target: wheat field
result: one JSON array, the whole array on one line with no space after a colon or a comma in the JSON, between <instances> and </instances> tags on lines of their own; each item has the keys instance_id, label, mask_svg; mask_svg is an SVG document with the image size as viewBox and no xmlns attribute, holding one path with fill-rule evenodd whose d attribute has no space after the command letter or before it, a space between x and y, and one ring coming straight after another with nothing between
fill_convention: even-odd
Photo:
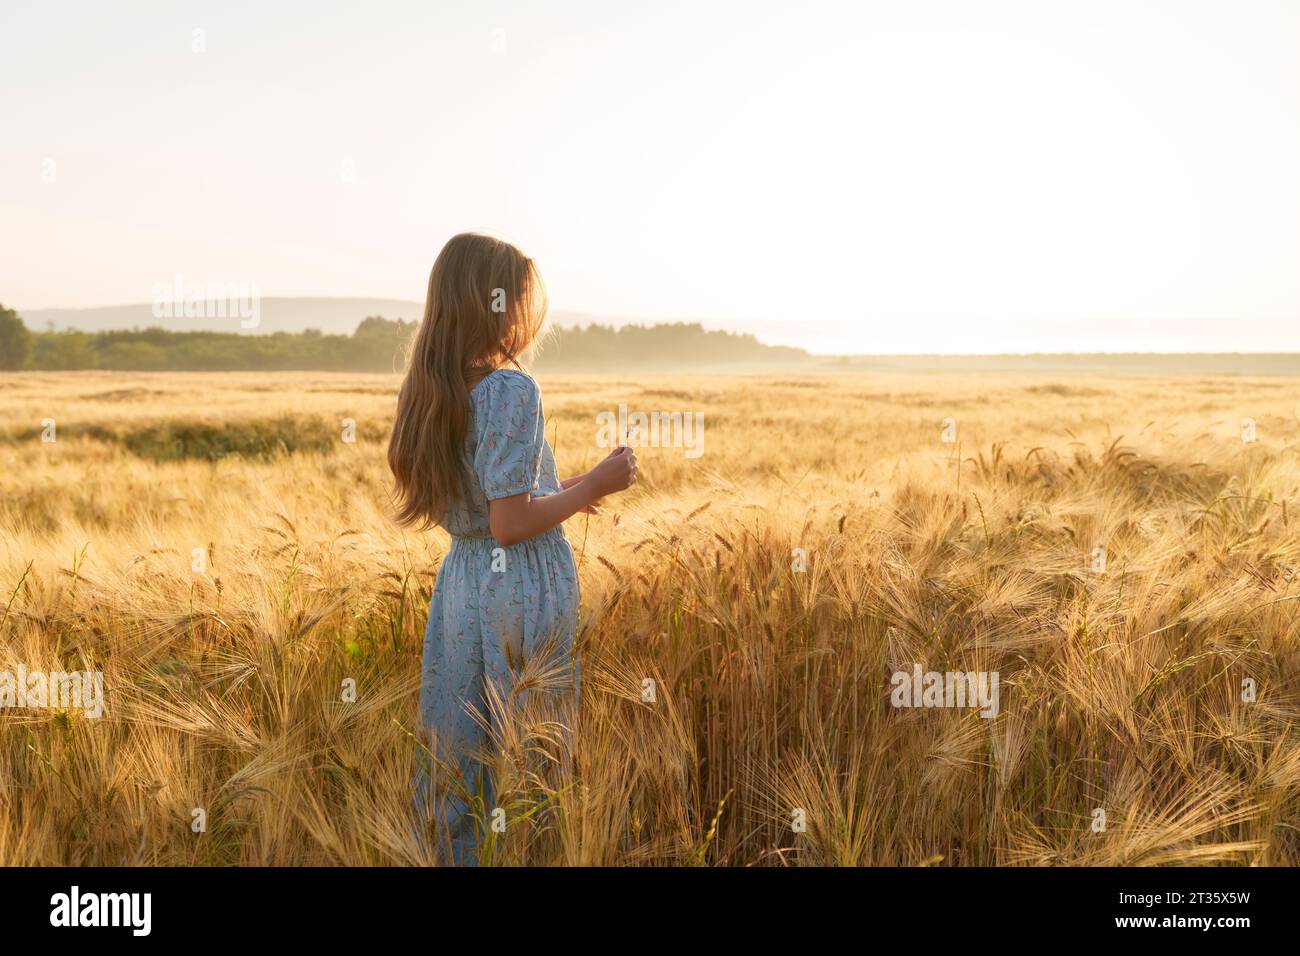
<instances>
[{"instance_id":1,"label":"wheat field","mask_svg":"<svg viewBox=\"0 0 1300 956\"><path fill-rule=\"evenodd\" d=\"M643 447L638 485L565 526L581 572L582 689L578 705L502 688L490 752L505 832L487 829L479 862L493 865L1294 865L1300 863L1300 465L1300 381L1283 378L905 374L855 371L832 374L541 377L550 436L563 476L599 461L596 414L619 408L705 414L703 455ZM0 668L103 671L107 710L96 720L68 707L0 710L0 864L359 865L440 863L439 835L420 828L411 803L412 772L424 746L415 709L426 601L448 539L393 525L384 452L398 381L393 375L86 373L0 375ZM997 671L1002 684L999 713L891 707L890 674L924 670Z\"/></svg>"}]
</instances>

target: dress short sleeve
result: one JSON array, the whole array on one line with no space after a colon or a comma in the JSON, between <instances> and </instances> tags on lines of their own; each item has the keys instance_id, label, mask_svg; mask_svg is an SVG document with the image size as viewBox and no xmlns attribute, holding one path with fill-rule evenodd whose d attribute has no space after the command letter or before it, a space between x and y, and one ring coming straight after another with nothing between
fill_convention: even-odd
<instances>
[{"instance_id":1,"label":"dress short sleeve","mask_svg":"<svg viewBox=\"0 0 1300 956\"><path fill-rule=\"evenodd\" d=\"M497 370L484 379L474 393L474 413L477 444L473 456L473 467L486 499L491 500L533 491L537 484L544 440L544 427L540 390L536 382L526 374L512 370Z\"/></svg>"}]
</instances>

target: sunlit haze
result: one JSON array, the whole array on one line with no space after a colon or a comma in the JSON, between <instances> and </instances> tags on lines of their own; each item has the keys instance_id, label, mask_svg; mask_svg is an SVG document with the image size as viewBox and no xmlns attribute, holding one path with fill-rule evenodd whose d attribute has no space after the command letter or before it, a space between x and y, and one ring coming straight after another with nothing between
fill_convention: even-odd
<instances>
[{"instance_id":1,"label":"sunlit haze","mask_svg":"<svg viewBox=\"0 0 1300 956\"><path fill-rule=\"evenodd\" d=\"M501 234L538 258L556 309L637 320L701 320L757 331L765 340L835 352L1076 349L1080 324L1104 322L1110 348L1300 350L1300 2L1233 2L711 2L701 3L195 3L176 2L7 4L3 9L0 301L19 310L140 303L178 272L195 281L255 282L265 296L371 296L421 300L431 260L450 234L472 228Z\"/></svg>"}]
</instances>

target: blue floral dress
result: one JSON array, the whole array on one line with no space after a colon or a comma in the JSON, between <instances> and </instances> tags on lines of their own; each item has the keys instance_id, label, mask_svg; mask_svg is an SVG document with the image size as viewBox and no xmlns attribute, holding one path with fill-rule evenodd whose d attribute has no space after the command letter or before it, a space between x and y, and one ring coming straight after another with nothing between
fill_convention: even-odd
<instances>
[{"instance_id":1,"label":"blue floral dress","mask_svg":"<svg viewBox=\"0 0 1300 956\"><path fill-rule=\"evenodd\" d=\"M482 786L472 754L483 744L483 730L470 713L473 708L486 715L485 682L490 680L507 695L525 660L545 655L547 664L573 672L573 640L577 623L579 595L574 555L561 525L510 547L500 548L490 534L488 501L528 492L536 498L561 491L554 456L545 436L541 395L536 381L522 372L505 369L491 372L473 388L466 452L467 485L460 499L450 503L442 524L452 537L451 547L442 563L431 598L423 655L420 708L427 735L436 742L436 753L449 764L459 766L471 794ZM456 863L469 862L472 826L462 800L444 795L443 805ZM425 802L433 791L427 779L421 786Z\"/></svg>"}]
</instances>

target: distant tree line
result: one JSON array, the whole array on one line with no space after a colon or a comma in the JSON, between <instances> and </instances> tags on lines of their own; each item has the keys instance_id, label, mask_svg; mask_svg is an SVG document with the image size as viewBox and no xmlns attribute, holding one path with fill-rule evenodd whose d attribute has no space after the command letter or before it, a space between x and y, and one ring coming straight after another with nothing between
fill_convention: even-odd
<instances>
[{"instance_id":1,"label":"distant tree line","mask_svg":"<svg viewBox=\"0 0 1300 956\"><path fill-rule=\"evenodd\" d=\"M14 310L0 306L0 370L11 370L24 368L29 360L32 336Z\"/></svg>"},{"instance_id":2,"label":"distant tree line","mask_svg":"<svg viewBox=\"0 0 1300 956\"><path fill-rule=\"evenodd\" d=\"M651 325L626 325L618 327L593 323L585 326L568 327L557 330L545 341L537 365L543 368L597 366L604 364L623 366L631 364L672 365L787 362L808 359L808 353L801 349L763 344L752 334L706 330L698 323L663 323Z\"/></svg>"},{"instance_id":3,"label":"distant tree line","mask_svg":"<svg viewBox=\"0 0 1300 956\"><path fill-rule=\"evenodd\" d=\"M242 370L401 371L405 349L418 323L374 317L364 319L352 335L324 334L316 330L262 335L198 331L177 332L156 328L94 332L29 330L13 310L0 307L0 369L62 370L211 371ZM697 322L617 327L596 324L558 329L546 338L537 363L540 368L571 368L647 364L675 365L786 361L808 357L802 350L762 345L753 335L706 330Z\"/></svg>"}]
</instances>

